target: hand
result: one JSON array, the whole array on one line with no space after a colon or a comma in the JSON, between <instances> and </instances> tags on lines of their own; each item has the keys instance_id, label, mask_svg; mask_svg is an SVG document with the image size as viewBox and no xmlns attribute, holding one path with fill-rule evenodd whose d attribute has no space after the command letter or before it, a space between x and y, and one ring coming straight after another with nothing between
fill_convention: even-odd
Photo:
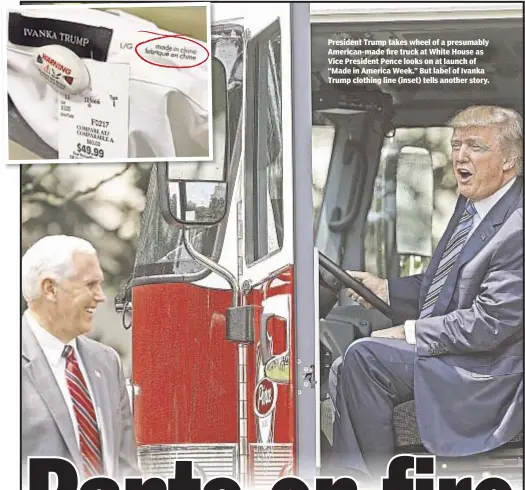
<instances>
[{"instance_id":1,"label":"hand","mask_svg":"<svg viewBox=\"0 0 525 490\"><path fill-rule=\"evenodd\" d=\"M387 281L368 272L356 271L345 271L350 275L362 283L384 301L388 303L387 292ZM348 289L348 295L354 300L367 309L371 308L371 304L369 303L351 289Z\"/></svg>"},{"instance_id":2,"label":"hand","mask_svg":"<svg viewBox=\"0 0 525 490\"><path fill-rule=\"evenodd\" d=\"M406 340L404 325L400 325L385 329L373 331L371 334L371 337L385 338L389 338L402 340Z\"/></svg>"}]
</instances>

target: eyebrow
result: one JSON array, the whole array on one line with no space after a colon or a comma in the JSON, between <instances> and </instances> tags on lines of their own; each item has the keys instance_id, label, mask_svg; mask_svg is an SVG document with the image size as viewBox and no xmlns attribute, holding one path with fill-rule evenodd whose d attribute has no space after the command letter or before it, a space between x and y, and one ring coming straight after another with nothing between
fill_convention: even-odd
<instances>
[{"instance_id":1,"label":"eyebrow","mask_svg":"<svg viewBox=\"0 0 525 490\"><path fill-rule=\"evenodd\" d=\"M469 137L467 137L463 140L459 138L455 137L452 138L451 143L453 144L459 142L464 141L468 143L477 143L487 148L491 146L490 145L482 139L478 137L472 136Z\"/></svg>"}]
</instances>

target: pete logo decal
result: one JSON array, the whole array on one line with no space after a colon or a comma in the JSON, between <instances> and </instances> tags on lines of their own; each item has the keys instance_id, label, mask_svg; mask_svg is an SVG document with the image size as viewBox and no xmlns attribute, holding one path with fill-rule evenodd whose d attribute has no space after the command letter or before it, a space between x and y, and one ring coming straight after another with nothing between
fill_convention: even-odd
<instances>
[{"instance_id":1,"label":"pete logo decal","mask_svg":"<svg viewBox=\"0 0 525 490\"><path fill-rule=\"evenodd\" d=\"M265 417L274 410L276 402L276 385L272 381L267 378L263 378L258 383L255 390L255 414L260 417Z\"/></svg>"}]
</instances>

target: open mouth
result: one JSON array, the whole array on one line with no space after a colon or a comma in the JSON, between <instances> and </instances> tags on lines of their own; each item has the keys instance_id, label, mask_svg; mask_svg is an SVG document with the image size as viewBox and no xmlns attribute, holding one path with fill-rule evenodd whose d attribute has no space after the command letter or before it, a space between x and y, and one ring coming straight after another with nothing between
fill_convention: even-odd
<instances>
[{"instance_id":1,"label":"open mouth","mask_svg":"<svg viewBox=\"0 0 525 490\"><path fill-rule=\"evenodd\" d=\"M88 314L93 315L95 312L96 308L85 308L86 312L88 312Z\"/></svg>"},{"instance_id":2,"label":"open mouth","mask_svg":"<svg viewBox=\"0 0 525 490\"><path fill-rule=\"evenodd\" d=\"M469 171L465 169L459 169L457 170L457 174L458 176L460 181L463 183L467 182L472 177L472 173Z\"/></svg>"}]
</instances>

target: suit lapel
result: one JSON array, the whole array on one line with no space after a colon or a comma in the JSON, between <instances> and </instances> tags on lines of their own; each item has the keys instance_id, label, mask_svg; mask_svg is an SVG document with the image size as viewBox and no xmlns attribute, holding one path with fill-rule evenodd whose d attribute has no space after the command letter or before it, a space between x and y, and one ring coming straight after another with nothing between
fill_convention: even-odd
<instances>
[{"instance_id":1,"label":"suit lapel","mask_svg":"<svg viewBox=\"0 0 525 490\"><path fill-rule=\"evenodd\" d=\"M522 195L522 182L519 175L515 182L504 196L493 207L478 226L469 238L453 266L444 284L440 295L433 311L433 316L439 316L445 314L455 291L459 273L462 267L481 251L497 232L508 215L512 213L517 207L520 195Z\"/></svg>"},{"instance_id":2,"label":"suit lapel","mask_svg":"<svg viewBox=\"0 0 525 490\"><path fill-rule=\"evenodd\" d=\"M88 376L95 400L99 408L101 420L98 421L100 429L102 423L104 429L102 436L107 435L102 440L103 448L104 452L113 458L115 453L114 448L114 435L113 416L111 411L111 407L109 402L110 398L108 390L107 381L111 375L103 360L99 358L97 354L83 338L79 337L77 340L77 347ZM106 470L108 470L107 463L106 464Z\"/></svg>"},{"instance_id":3,"label":"suit lapel","mask_svg":"<svg viewBox=\"0 0 525 490\"><path fill-rule=\"evenodd\" d=\"M24 316L22 322L22 367L32 382L42 398L55 422L61 434L75 464L77 468L82 468L82 461L70 414L62 393L56 381L53 373L42 350L30 328Z\"/></svg>"}]
</instances>

